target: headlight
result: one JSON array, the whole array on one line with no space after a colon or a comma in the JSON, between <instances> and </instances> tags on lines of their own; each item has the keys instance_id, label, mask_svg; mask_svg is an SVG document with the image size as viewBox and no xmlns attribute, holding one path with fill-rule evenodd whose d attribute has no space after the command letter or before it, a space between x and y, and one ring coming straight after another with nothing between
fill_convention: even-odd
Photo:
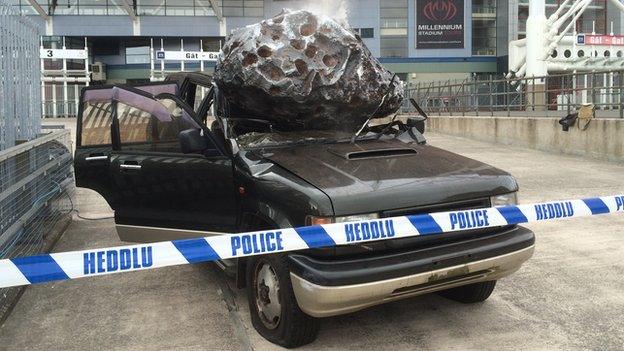
<instances>
[{"instance_id":1,"label":"headlight","mask_svg":"<svg viewBox=\"0 0 624 351\"><path fill-rule=\"evenodd\" d=\"M371 213L369 214L354 215L348 216L336 217L335 219L335 223L351 222L356 221L362 221L378 219L380 214L376 213Z\"/></svg>"},{"instance_id":2,"label":"headlight","mask_svg":"<svg viewBox=\"0 0 624 351\"><path fill-rule=\"evenodd\" d=\"M357 221L361 221L377 219L379 218L379 213L371 213L369 214L365 214L355 215L336 217L329 217L307 216L306 219L306 225L318 225L334 223L340 223Z\"/></svg>"},{"instance_id":3,"label":"headlight","mask_svg":"<svg viewBox=\"0 0 624 351\"><path fill-rule=\"evenodd\" d=\"M510 193L501 195L494 196L490 198L491 204L492 207L501 206L517 205L518 203L517 196L517 192L512 192L514 193Z\"/></svg>"}]
</instances>

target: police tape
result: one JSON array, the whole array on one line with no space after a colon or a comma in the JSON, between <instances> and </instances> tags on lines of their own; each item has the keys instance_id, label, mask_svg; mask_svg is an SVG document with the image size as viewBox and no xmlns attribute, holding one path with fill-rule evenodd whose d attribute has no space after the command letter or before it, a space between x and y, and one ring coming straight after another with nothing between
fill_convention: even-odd
<instances>
[{"instance_id":1,"label":"police tape","mask_svg":"<svg viewBox=\"0 0 624 351\"><path fill-rule=\"evenodd\" d=\"M418 236L433 235L465 230L511 225L534 222L597 215L624 211L624 195L572 200L434 213L312 226L223 235L163 242L49 254L0 260L0 288L95 276L178 265L301 250Z\"/></svg>"}]
</instances>

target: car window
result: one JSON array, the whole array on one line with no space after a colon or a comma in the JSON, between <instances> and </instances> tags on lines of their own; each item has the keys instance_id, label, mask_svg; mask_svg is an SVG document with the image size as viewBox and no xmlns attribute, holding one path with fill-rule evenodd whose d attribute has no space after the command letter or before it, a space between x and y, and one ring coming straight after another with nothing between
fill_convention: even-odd
<instances>
[{"instance_id":1,"label":"car window","mask_svg":"<svg viewBox=\"0 0 624 351\"><path fill-rule=\"evenodd\" d=\"M81 145L86 146L109 145L111 144L112 105L110 101L91 101L83 103L81 138Z\"/></svg>"},{"instance_id":2,"label":"car window","mask_svg":"<svg viewBox=\"0 0 624 351\"><path fill-rule=\"evenodd\" d=\"M208 93L210 89L209 87L205 87L201 85L196 85L195 94L195 96L193 110L197 112L203 101L205 97Z\"/></svg>"},{"instance_id":3,"label":"car window","mask_svg":"<svg viewBox=\"0 0 624 351\"><path fill-rule=\"evenodd\" d=\"M174 100L169 98L155 99L139 95L125 92L117 101L117 116L119 123L119 137L122 150L127 151L137 150L142 151L169 152L181 152L179 133L184 130L200 128L187 111Z\"/></svg>"},{"instance_id":4,"label":"car window","mask_svg":"<svg viewBox=\"0 0 624 351\"><path fill-rule=\"evenodd\" d=\"M111 127L113 119L112 108L113 87L106 87L104 88L86 89L82 95L82 112L79 118L81 118L80 141L80 146L90 146L111 145L112 141L111 132ZM135 88L150 94L168 93L175 94L178 90L177 84L169 82L168 83L156 84L135 87Z\"/></svg>"}]
</instances>

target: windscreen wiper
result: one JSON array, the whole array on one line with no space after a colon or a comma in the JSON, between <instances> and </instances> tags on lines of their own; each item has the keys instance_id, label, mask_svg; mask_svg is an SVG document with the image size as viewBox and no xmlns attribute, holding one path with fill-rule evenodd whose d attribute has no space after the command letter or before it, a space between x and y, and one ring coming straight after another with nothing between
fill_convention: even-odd
<instances>
[{"instance_id":1,"label":"windscreen wiper","mask_svg":"<svg viewBox=\"0 0 624 351\"><path fill-rule=\"evenodd\" d=\"M351 143L354 143L358 137L368 125L369 124L371 120L383 105L384 105L385 101L390 93L395 79L397 75L398 74L394 74L391 80L387 91L382 98L381 102L374 111L368 118L358 131L355 134L351 139Z\"/></svg>"}]
</instances>

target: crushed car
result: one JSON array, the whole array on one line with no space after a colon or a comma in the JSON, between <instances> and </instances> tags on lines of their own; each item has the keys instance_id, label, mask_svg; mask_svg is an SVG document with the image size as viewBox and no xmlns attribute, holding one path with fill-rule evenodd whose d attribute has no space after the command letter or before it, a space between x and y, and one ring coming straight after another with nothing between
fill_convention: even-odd
<instances>
[{"instance_id":1,"label":"crushed car","mask_svg":"<svg viewBox=\"0 0 624 351\"><path fill-rule=\"evenodd\" d=\"M398 82L390 75L371 107L359 101L361 108L348 127L342 118L334 129L324 109L310 119L298 110L296 123L289 123L286 115L266 116L266 106L250 112L249 103L239 104L207 74L182 72L170 76L166 81L133 86L90 86L82 91L77 124L77 141L74 161L76 185L98 191L115 211L115 221L120 240L131 242L152 242L224 233L257 231L363 220L381 220L391 217L516 204L518 184L510 174L484 163L429 145L425 138L425 116L402 119L390 118L387 123L370 123L397 95ZM446 234L394 239L221 261L217 264L235 279L237 287L246 289L253 327L267 340L286 347L297 347L315 340L322 318L350 313L380 304L434 292L463 303L483 302L491 295L498 280L515 272L533 254L535 238L531 231L518 225L481 229L470 229Z\"/></svg>"}]
</instances>

